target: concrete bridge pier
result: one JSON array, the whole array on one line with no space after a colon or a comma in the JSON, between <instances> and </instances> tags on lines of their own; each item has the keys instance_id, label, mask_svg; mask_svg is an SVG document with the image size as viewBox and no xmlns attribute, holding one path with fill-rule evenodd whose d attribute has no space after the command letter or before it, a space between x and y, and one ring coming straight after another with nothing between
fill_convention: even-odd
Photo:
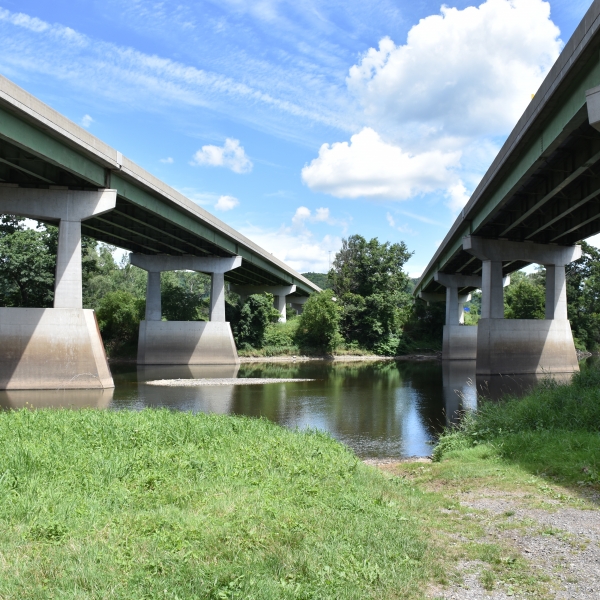
<instances>
[{"instance_id":1,"label":"concrete bridge pier","mask_svg":"<svg viewBox=\"0 0 600 600\"><path fill-rule=\"evenodd\" d=\"M240 364L230 325L225 319L225 288L224 273L241 266L243 258L236 256L226 258L214 257L130 254L130 263L148 271L146 309L145 320L140 323L138 350L138 364L188 365L226 365ZM162 321L160 277L162 271L191 270L211 274L210 321Z\"/></svg>"},{"instance_id":2,"label":"concrete bridge pier","mask_svg":"<svg viewBox=\"0 0 600 600\"><path fill-rule=\"evenodd\" d=\"M581 246L563 246L489 239L469 235L463 239L463 249L482 260L482 314L478 326L476 375L571 372L579 370L570 324L567 318L565 265L581 257ZM502 279L502 263L520 261L545 265L547 272L546 303L546 316L545 320L531 319L504 319L504 305Z\"/></svg>"},{"instance_id":3,"label":"concrete bridge pier","mask_svg":"<svg viewBox=\"0 0 600 600\"><path fill-rule=\"evenodd\" d=\"M61 188L42 189L20 188L16 186L0 186L0 212L46 221L58 223L59 231L53 308L0 308L0 390L71 389L108 389L114 386L94 312L82 307L81 221L109 211L116 206L116 190L78 191Z\"/></svg>"},{"instance_id":4,"label":"concrete bridge pier","mask_svg":"<svg viewBox=\"0 0 600 600\"><path fill-rule=\"evenodd\" d=\"M304 296L302 297L294 297L291 303L290 303L292 308L296 311L298 315L301 315L303 311L303 307L307 300L308 300L308 296Z\"/></svg>"},{"instance_id":5,"label":"concrete bridge pier","mask_svg":"<svg viewBox=\"0 0 600 600\"><path fill-rule=\"evenodd\" d=\"M477 353L477 326L464 326L464 304L470 300L471 294L459 295L458 290L469 287L481 288L481 276L455 274L451 275L439 272L434 275L435 280L446 287L446 322L443 333L443 341L442 360L475 360Z\"/></svg>"},{"instance_id":6,"label":"concrete bridge pier","mask_svg":"<svg viewBox=\"0 0 600 600\"><path fill-rule=\"evenodd\" d=\"M274 296L274 307L279 311L280 315L279 322L286 322L286 313L287 297L296 291L296 286L294 285L285 286L251 285L246 285L240 286L236 285L231 287L231 291L232 291L238 294L244 299L248 296L253 294L270 293Z\"/></svg>"}]
</instances>

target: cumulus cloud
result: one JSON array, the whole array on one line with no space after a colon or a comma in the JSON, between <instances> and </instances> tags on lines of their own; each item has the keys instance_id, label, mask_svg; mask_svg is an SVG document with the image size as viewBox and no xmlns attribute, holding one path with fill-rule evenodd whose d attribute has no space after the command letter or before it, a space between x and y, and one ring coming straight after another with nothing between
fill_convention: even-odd
<instances>
[{"instance_id":1,"label":"cumulus cloud","mask_svg":"<svg viewBox=\"0 0 600 600\"><path fill-rule=\"evenodd\" d=\"M292 219L292 224L295 226L305 226L306 222L317 223L326 223L329 225L339 225L344 227L348 224L343 220L334 219L330 214L330 209L325 207L317 208L314 215L311 210L304 206L297 207L297 209Z\"/></svg>"},{"instance_id":2,"label":"cumulus cloud","mask_svg":"<svg viewBox=\"0 0 600 600\"><path fill-rule=\"evenodd\" d=\"M318 238L306 228L298 229L282 225L278 230L269 230L254 226L247 226L240 229L243 234L284 262L299 272L327 272L329 268L329 252L332 256L341 248L341 237L328 235Z\"/></svg>"},{"instance_id":3,"label":"cumulus cloud","mask_svg":"<svg viewBox=\"0 0 600 600\"><path fill-rule=\"evenodd\" d=\"M239 201L236 197L225 195L221 195L218 200L214 207L218 211L228 211L233 209L239 205Z\"/></svg>"},{"instance_id":4,"label":"cumulus cloud","mask_svg":"<svg viewBox=\"0 0 600 600\"><path fill-rule=\"evenodd\" d=\"M559 30L550 18L550 4L541 0L488 0L477 7L468 7L463 10L441 6L441 13L423 19L409 31L406 43L398 45L388 37L381 39L378 49L370 48L357 65L352 67L347 78L348 89L361 102L367 123L399 139L449 136L503 135L511 128L520 116L562 49Z\"/></svg>"},{"instance_id":5,"label":"cumulus cloud","mask_svg":"<svg viewBox=\"0 0 600 600\"><path fill-rule=\"evenodd\" d=\"M252 172L253 164L246 154L244 148L240 144L239 140L231 138L227 138L223 146L207 145L204 146L194 154L191 162L193 165L206 166L220 166L228 168L234 172L240 174Z\"/></svg>"},{"instance_id":6,"label":"cumulus cloud","mask_svg":"<svg viewBox=\"0 0 600 600\"><path fill-rule=\"evenodd\" d=\"M89 128L94 121L94 119L88 114L87 114L82 117L81 121L81 125L85 128Z\"/></svg>"},{"instance_id":7,"label":"cumulus cloud","mask_svg":"<svg viewBox=\"0 0 600 600\"><path fill-rule=\"evenodd\" d=\"M168 157L160 159L160 162L166 164L172 164L174 163L174 159L171 157Z\"/></svg>"},{"instance_id":8,"label":"cumulus cloud","mask_svg":"<svg viewBox=\"0 0 600 600\"><path fill-rule=\"evenodd\" d=\"M319 156L302 169L302 180L312 190L327 193L340 198L352 198L365 197L387 199L405 200L417 194L429 192L455 184L458 179L454 169L459 166L460 152L443 152L438 149L415 154L403 151L400 147L384 142L377 132L370 128L364 128L361 132L351 137L350 143L344 142L322 145L319 151Z\"/></svg>"}]
</instances>

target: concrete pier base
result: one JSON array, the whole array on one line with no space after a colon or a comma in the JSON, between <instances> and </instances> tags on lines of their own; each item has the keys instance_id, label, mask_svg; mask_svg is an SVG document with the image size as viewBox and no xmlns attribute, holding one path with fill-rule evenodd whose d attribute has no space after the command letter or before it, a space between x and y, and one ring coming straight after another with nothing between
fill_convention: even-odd
<instances>
[{"instance_id":1,"label":"concrete pier base","mask_svg":"<svg viewBox=\"0 0 600 600\"><path fill-rule=\"evenodd\" d=\"M0 308L0 390L9 390L114 388L114 384L108 365L94 311L89 309L63 308L44 309L40 308Z\"/></svg>"},{"instance_id":2,"label":"concrete pier base","mask_svg":"<svg viewBox=\"0 0 600 600\"><path fill-rule=\"evenodd\" d=\"M487 375L533 373L556 373L573 372L579 370L570 324L567 319L538 320L484 318L479 321L477 337L477 358L476 369L477 375Z\"/></svg>"},{"instance_id":3,"label":"concrete pier base","mask_svg":"<svg viewBox=\"0 0 600 600\"><path fill-rule=\"evenodd\" d=\"M477 355L477 326L451 325L445 325L443 329L443 343L442 356L443 360L475 360Z\"/></svg>"},{"instance_id":4,"label":"concrete pier base","mask_svg":"<svg viewBox=\"0 0 600 600\"><path fill-rule=\"evenodd\" d=\"M198 321L140 321L138 355L138 364L199 365L225 365L238 364L239 360L229 322L219 321L202 322Z\"/></svg>"}]
</instances>

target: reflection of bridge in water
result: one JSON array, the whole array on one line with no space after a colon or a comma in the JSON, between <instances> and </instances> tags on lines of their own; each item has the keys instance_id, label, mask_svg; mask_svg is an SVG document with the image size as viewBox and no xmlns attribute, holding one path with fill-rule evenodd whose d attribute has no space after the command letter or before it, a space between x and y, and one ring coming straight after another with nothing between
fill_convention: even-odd
<instances>
[{"instance_id":1,"label":"reflection of bridge in water","mask_svg":"<svg viewBox=\"0 0 600 600\"><path fill-rule=\"evenodd\" d=\"M567 316L565 266L581 255L577 242L600 232L600 0L595 0L473 194L430 261L415 289L415 294L427 302L446 301L443 358L450 360L475 359L477 375L544 373L576 371L578 366L570 325ZM511 273L530 264L544 265L546 270L546 314L543 320L504 320L503 281ZM467 327L461 324L462 306L473 289L482 289L481 319L477 327Z\"/></svg>"}]
</instances>

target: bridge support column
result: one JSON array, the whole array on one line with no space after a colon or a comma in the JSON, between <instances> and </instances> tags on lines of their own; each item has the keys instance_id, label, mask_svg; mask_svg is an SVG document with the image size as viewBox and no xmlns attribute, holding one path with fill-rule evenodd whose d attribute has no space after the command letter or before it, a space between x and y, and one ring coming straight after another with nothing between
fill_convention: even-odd
<instances>
[{"instance_id":1,"label":"bridge support column","mask_svg":"<svg viewBox=\"0 0 600 600\"><path fill-rule=\"evenodd\" d=\"M463 241L463 248L482 260L482 317L478 325L476 370L478 375L573 372L579 369L570 325L566 312L566 287L564 279L564 266L581 256L580 246L552 246L534 243L467 237ZM546 319L504 319L502 280L502 261L510 262L521 261L545 265L549 274L546 293Z\"/></svg>"},{"instance_id":2,"label":"bridge support column","mask_svg":"<svg viewBox=\"0 0 600 600\"><path fill-rule=\"evenodd\" d=\"M296 311L298 315L301 315L303 311L303 307L305 303L308 299L309 298L305 296L303 297L293 297L291 302L290 303L292 308Z\"/></svg>"},{"instance_id":3,"label":"bridge support column","mask_svg":"<svg viewBox=\"0 0 600 600\"><path fill-rule=\"evenodd\" d=\"M287 297L296 291L296 285L282 286L271 286L265 285L249 286L243 285L245 286L231 286L231 290L236 293L237 293L243 298L253 294L270 293L274 296L274 307L279 311L280 315L279 322L286 322L286 311Z\"/></svg>"},{"instance_id":4,"label":"bridge support column","mask_svg":"<svg viewBox=\"0 0 600 600\"><path fill-rule=\"evenodd\" d=\"M224 273L240 266L243 258L236 256L232 258L130 254L130 263L148 271L146 319L140 323L138 347L138 364L188 365L215 365L240 364L230 325L225 319L225 298ZM160 290L160 272L174 270L191 270L211 274L210 321L162 321Z\"/></svg>"},{"instance_id":5,"label":"bridge support column","mask_svg":"<svg viewBox=\"0 0 600 600\"><path fill-rule=\"evenodd\" d=\"M442 360L475 360L477 349L477 326L464 326L464 303L470 300L470 294L459 295L459 289L481 287L481 277L457 274L451 275L439 272L434 275L434 279L446 287L446 321L443 333L443 341Z\"/></svg>"},{"instance_id":6,"label":"bridge support column","mask_svg":"<svg viewBox=\"0 0 600 600\"><path fill-rule=\"evenodd\" d=\"M54 298L54 308L0 308L0 389L10 390L27 389L102 389L114 387L94 312L82 309L81 226L81 221L109 211L116 206L116 190L80 191L64 189L30 189L1 186L0 191L0 212L58 223L59 229Z\"/></svg>"}]
</instances>

